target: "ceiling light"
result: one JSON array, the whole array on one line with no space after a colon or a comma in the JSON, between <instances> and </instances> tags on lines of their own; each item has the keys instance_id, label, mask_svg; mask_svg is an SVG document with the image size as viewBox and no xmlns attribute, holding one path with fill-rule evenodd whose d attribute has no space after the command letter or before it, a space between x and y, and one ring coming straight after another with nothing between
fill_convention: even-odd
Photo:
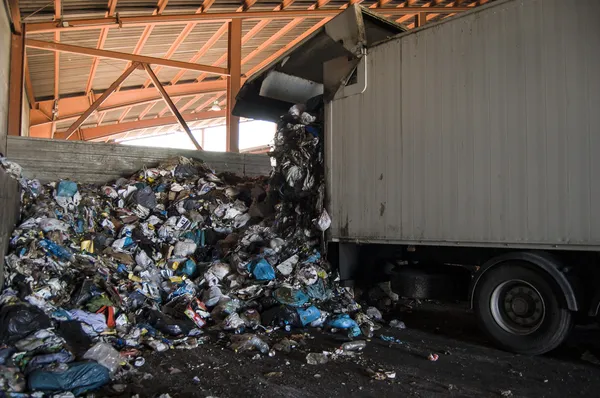
<instances>
[{"instance_id":1,"label":"ceiling light","mask_svg":"<svg viewBox=\"0 0 600 398\"><path fill-rule=\"evenodd\" d=\"M221 111L221 107L219 105L218 101L214 101L214 102L210 109L212 111Z\"/></svg>"}]
</instances>

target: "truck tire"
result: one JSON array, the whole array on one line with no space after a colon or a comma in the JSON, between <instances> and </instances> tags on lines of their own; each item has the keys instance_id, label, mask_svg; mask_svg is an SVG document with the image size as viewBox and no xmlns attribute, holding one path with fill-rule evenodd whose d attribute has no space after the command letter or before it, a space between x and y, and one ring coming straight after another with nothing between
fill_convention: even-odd
<instances>
[{"instance_id":1,"label":"truck tire","mask_svg":"<svg viewBox=\"0 0 600 398\"><path fill-rule=\"evenodd\" d=\"M564 341L570 331L572 324L572 315L565 305L559 289L547 274L530 266L525 262L513 262L495 267L484 274L476 287L474 309L481 327L502 349L525 355L539 355L555 349Z\"/></svg>"}]
</instances>

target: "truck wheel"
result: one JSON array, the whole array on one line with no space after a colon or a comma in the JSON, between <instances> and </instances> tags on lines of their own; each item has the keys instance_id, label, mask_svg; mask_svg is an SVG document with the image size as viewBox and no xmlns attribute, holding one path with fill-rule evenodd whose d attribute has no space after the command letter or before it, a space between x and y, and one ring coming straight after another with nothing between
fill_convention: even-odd
<instances>
[{"instance_id":1,"label":"truck wheel","mask_svg":"<svg viewBox=\"0 0 600 398\"><path fill-rule=\"evenodd\" d=\"M559 346L567 336L570 331L572 323L572 316L560 297L552 280L542 271L528 267L526 263L515 262L499 266L484 273L476 289L474 309L483 330L502 348L512 352L529 355L543 354Z\"/></svg>"}]
</instances>

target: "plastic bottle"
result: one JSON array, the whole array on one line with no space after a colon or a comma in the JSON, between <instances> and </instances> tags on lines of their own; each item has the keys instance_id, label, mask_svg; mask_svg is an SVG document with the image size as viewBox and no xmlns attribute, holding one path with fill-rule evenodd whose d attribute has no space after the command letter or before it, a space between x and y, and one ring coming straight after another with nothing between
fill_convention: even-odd
<instances>
[{"instance_id":1,"label":"plastic bottle","mask_svg":"<svg viewBox=\"0 0 600 398\"><path fill-rule=\"evenodd\" d=\"M232 343L231 348L236 352L250 351L255 349L259 351L263 354L268 354L270 349L269 345L257 336L253 334L245 334L241 335L232 336Z\"/></svg>"},{"instance_id":2,"label":"plastic bottle","mask_svg":"<svg viewBox=\"0 0 600 398\"><path fill-rule=\"evenodd\" d=\"M353 341L347 342L342 344L341 348L345 351L360 351L366 347L366 341L362 340L356 340L358 341Z\"/></svg>"}]
</instances>

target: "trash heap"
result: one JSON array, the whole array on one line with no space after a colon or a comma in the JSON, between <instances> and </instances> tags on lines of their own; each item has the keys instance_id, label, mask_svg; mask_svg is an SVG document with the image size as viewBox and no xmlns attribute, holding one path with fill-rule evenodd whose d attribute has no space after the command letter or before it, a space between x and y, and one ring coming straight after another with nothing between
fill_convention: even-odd
<instances>
[{"instance_id":1,"label":"trash heap","mask_svg":"<svg viewBox=\"0 0 600 398\"><path fill-rule=\"evenodd\" d=\"M296 105L279 122L272 157L277 161L270 178L243 178L227 173L217 175L202 162L184 158L175 159L104 186L88 185L65 180L43 186L39 181L20 179L23 188L21 223L14 232L6 258L4 290L0 296L0 390L16 392L34 391L47 392L70 391L76 396L123 377L127 371L143 364L144 351L194 348L211 341L211 331L236 351L254 350L274 356L268 337L273 330L311 327L323 327L342 331L352 337L373 334L373 322L347 292L336 284L324 251L323 234L332 222L323 204L324 184L322 127L315 117ZM4 160L3 165L18 175L18 166Z\"/></svg>"}]
</instances>

